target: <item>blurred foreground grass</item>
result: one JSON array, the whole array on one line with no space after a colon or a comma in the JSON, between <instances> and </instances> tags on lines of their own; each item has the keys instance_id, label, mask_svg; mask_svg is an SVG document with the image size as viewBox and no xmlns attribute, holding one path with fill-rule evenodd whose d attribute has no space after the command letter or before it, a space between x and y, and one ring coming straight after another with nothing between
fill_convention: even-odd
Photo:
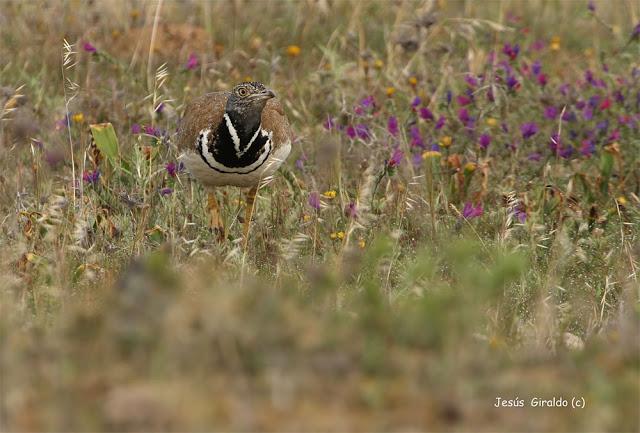
<instances>
[{"instance_id":1,"label":"blurred foreground grass","mask_svg":"<svg viewBox=\"0 0 640 433\"><path fill-rule=\"evenodd\" d=\"M640 79L637 43L633 38L640 12L635 2L562 2L320 2L5 2L0 9L0 105L4 106L0 128L0 427L4 431L208 430L349 431L446 430L481 431L638 431L640 355L637 267L640 178ZM242 252L238 224L243 198L235 188L222 193L230 241L219 246L208 231L204 192L177 164L173 136L186 100L204 92L223 89L250 77L270 84L282 98L298 136L289 162L260 193L248 251ZM587 408L494 408L495 398L584 397ZM89 124L112 123L119 146L92 142Z\"/></svg>"}]
</instances>

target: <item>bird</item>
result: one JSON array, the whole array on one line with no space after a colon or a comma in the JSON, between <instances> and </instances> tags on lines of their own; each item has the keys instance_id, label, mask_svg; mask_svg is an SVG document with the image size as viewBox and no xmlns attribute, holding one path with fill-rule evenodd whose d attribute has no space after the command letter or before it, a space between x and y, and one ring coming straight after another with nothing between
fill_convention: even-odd
<instances>
[{"instance_id":1,"label":"bird","mask_svg":"<svg viewBox=\"0 0 640 433\"><path fill-rule=\"evenodd\" d=\"M179 126L177 136L178 158L193 177L204 186L208 193L208 206L211 229L217 233L219 242L226 239L226 232L215 193L217 187L230 186L248 188L243 231L246 247L254 207L256 192L262 180L273 175L286 159L291 151L292 131L282 105L274 91L259 82L243 82L236 85L229 91L210 92L194 99L187 104Z\"/></svg>"}]
</instances>

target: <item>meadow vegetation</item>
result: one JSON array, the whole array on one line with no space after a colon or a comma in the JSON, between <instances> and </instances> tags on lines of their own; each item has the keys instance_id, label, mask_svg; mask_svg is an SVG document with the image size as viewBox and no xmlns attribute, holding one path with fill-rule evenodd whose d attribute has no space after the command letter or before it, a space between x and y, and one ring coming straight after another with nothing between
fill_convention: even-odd
<instances>
[{"instance_id":1,"label":"meadow vegetation","mask_svg":"<svg viewBox=\"0 0 640 433\"><path fill-rule=\"evenodd\" d=\"M635 1L333 1L85 2L3 1L0 6L0 429L6 431L242 430L247 431L638 431L640 323L638 272L640 196L640 7ZM218 190L229 232L227 242L218 243L208 227L206 191L191 179L178 160L174 134L187 101L200 94L226 89L243 80L260 80L273 88L282 100L296 135L290 160L260 188L247 249L242 240L243 194L237 187ZM496 398L583 398L587 408L494 408Z\"/></svg>"}]
</instances>

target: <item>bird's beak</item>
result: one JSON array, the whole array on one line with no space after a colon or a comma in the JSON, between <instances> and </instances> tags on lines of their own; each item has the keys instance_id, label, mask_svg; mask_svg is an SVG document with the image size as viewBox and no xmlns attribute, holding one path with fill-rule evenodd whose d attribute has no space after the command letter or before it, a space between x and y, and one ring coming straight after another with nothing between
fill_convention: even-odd
<instances>
[{"instance_id":1,"label":"bird's beak","mask_svg":"<svg viewBox=\"0 0 640 433\"><path fill-rule=\"evenodd\" d=\"M263 100L267 100L276 97L276 94L270 89L266 89L261 92L255 95L255 98L258 99Z\"/></svg>"}]
</instances>

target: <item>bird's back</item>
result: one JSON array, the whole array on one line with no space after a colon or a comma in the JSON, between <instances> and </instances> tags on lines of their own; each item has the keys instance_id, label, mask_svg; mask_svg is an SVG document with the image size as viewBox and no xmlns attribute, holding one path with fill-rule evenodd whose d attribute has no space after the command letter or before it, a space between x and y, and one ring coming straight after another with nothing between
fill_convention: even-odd
<instances>
[{"instance_id":1,"label":"bird's back","mask_svg":"<svg viewBox=\"0 0 640 433\"><path fill-rule=\"evenodd\" d=\"M206 128L216 129L223 120L226 102L229 96L229 92L212 92L201 96L191 101L187 106L183 117L180 123L178 131L177 142L178 149L182 152L187 151L195 151L199 132Z\"/></svg>"}]
</instances>

